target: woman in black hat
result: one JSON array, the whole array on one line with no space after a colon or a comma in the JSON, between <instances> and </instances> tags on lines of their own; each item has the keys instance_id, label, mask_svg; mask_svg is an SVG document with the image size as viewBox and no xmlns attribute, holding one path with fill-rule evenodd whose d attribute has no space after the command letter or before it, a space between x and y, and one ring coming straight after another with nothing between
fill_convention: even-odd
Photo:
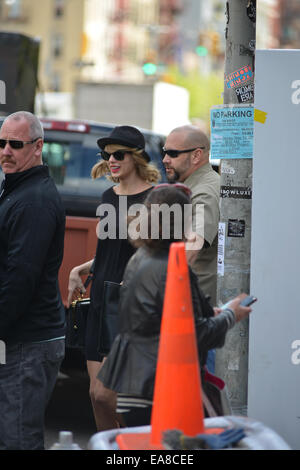
<instances>
[{"instance_id":1,"label":"woman in black hat","mask_svg":"<svg viewBox=\"0 0 300 470\"><path fill-rule=\"evenodd\" d=\"M116 396L114 392L103 388L103 400L99 400L99 391L95 402L93 391L97 375L102 365L103 356L99 350L99 325L104 281L112 281L120 283L123 278L123 274L128 261L135 251L128 240L126 224L128 209L134 204L142 203L160 176L159 171L150 163L150 158L145 149L145 142L144 137L138 129L130 126L117 126L108 137L99 139L97 143L101 150L101 159L92 169L91 175L94 179L105 175L116 184L104 192L97 212L100 216L100 221L98 225L98 242L93 273L93 278L91 290L91 302L87 320L86 349L87 368L90 376L90 394L98 431L112 428L117 426L115 413L116 405ZM70 274L68 303L70 304L74 293L78 290L85 292L81 276L89 273L93 259L82 265L73 268ZM101 226L101 217L105 221L106 225ZM124 226L126 231L124 236Z\"/></svg>"}]
</instances>

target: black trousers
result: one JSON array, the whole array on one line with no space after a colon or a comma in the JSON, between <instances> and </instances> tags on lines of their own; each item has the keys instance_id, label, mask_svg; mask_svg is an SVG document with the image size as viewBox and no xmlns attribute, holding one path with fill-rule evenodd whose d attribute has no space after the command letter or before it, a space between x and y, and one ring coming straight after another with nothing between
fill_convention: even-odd
<instances>
[{"instance_id":1,"label":"black trousers","mask_svg":"<svg viewBox=\"0 0 300 470\"><path fill-rule=\"evenodd\" d=\"M136 407L132 407L129 411L122 413L121 414L123 422L124 427L133 427L137 426L150 425L151 421L151 416L152 406L147 406L149 407L142 408Z\"/></svg>"}]
</instances>

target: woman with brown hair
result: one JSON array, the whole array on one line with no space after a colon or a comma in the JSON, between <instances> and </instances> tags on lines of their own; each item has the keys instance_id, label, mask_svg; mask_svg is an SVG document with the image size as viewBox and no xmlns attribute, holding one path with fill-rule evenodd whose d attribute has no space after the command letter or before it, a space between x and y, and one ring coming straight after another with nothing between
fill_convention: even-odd
<instances>
[{"instance_id":1,"label":"woman with brown hair","mask_svg":"<svg viewBox=\"0 0 300 470\"><path fill-rule=\"evenodd\" d=\"M110 390L104 389L97 393L97 403L94 398L94 387L97 375L102 365L103 356L99 350L99 327L104 281L110 281L121 283L126 265L135 250L128 240L127 233L127 214L130 207L134 204L141 204L160 176L159 171L150 163L150 158L145 149L145 139L139 130L130 126L117 126L108 137L99 139L97 143L101 150L101 159L93 168L91 173L93 178L98 178L105 175L116 184L103 193L97 213L101 217L97 229L98 241L93 270L93 277L91 291L91 302L87 320L86 345L85 351L90 382L90 395L93 407L95 419L98 431L112 428L117 426L116 406L116 394ZM76 291L85 292L81 277L89 273L93 259L72 269L69 279L69 289L68 304L70 305L73 296Z\"/></svg>"},{"instance_id":2,"label":"woman with brown hair","mask_svg":"<svg viewBox=\"0 0 300 470\"><path fill-rule=\"evenodd\" d=\"M133 243L139 247L127 265L124 275L119 306L120 320L120 334L116 336L109 354L98 376L100 388L106 387L118 393L117 404L118 412L122 414L122 422L126 427L150 424L152 403L162 314L167 273L169 249L173 242L192 240L195 233L191 232L191 213L185 209L191 204L189 188L181 183L157 185L148 195L144 203L147 209L144 220L140 219L148 228L148 236L137 238ZM227 332L237 322L249 315L251 308L239 305L245 293L233 299L225 309L213 309L199 287L196 275L189 269L190 282L199 358L199 363L203 374L209 349L223 346ZM157 210L161 204L173 209L176 204L181 210L181 217L170 211L168 219L160 213L158 218L153 216L153 208ZM149 237L154 223L157 237ZM220 408L217 412L221 414Z\"/></svg>"}]
</instances>

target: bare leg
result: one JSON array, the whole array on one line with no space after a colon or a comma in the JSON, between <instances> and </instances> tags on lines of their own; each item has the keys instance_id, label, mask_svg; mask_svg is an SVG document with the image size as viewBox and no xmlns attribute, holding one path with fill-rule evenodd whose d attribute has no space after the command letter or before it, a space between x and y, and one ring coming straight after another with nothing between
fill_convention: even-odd
<instances>
[{"instance_id":1,"label":"bare leg","mask_svg":"<svg viewBox=\"0 0 300 470\"><path fill-rule=\"evenodd\" d=\"M104 387L104 386L97 376L104 362L91 361L87 361L87 367L90 379L90 396L93 408L96 425L98 431L102 431L119 427L116 411L117 394L113 391Z\"/></svg>"}]
</instances>

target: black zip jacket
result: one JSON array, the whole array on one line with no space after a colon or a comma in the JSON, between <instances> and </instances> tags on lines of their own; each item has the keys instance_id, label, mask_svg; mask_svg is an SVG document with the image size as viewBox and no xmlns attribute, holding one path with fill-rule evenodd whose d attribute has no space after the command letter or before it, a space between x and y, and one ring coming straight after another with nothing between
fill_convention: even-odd
<instances>
[{"instance_id":1,"label":"black zip jacket","mask_svg":"<svg viewBox=\"0 0 300 470\"><path fill-rule=\"evenodd\" d=\"M25 171L6 175L1 187L0 202L0 339L8 343L41 341L63 336L64 332L65 315L58 284L58 273L63 257L64 234L65 228L65 212L59 194L46 166L37 166Z\"/></svg>"}]
</instances>

